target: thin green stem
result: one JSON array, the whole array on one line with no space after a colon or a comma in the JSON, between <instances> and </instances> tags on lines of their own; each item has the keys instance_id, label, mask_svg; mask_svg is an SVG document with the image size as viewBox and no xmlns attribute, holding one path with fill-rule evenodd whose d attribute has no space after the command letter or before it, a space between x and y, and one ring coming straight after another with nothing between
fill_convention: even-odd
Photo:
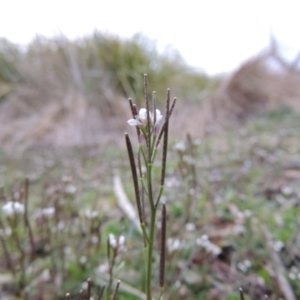
<instances>
[{"instance_id":1,"label":"thin green stem","mask_svg":"<svg viewBox=\"0 0 300 300\"><path fill-rule=\"evenodd\" d=\"M142 223L141 226L142 231L148 245L149 243L150 245L150 240L146 230L146 227L144 223Z\"/></svg>"},{"instance_id":2,"label":"thin green stem","mask_svg":"<svg viewBox=\"0 0 300 300\"><path fill-rule=\"evenodd\" d=\"M156 209L154 208L152 209L151 210L150 230L148 249L147 260L147 269L146 286L146 290L147 300L152 300L152 295L151 291L152 291L151 285L152 279L152 267L153 247L154 239L155 229Z\"/></svg>"},{"instance_id":3,"label":"thin green stem","mask_svg":"<svg viewBox=\"0 0 300 300\"><path fill-rule=\"evenodd\" d=\"M157 208L158 205L161 197L164 190L164 186L160 186L160 189L159 194L157 200L155 204L155 208Z\"/></svg>"},{"instance_id":4,"label":"thin green stem","mask_svg":"<svg viewBox=\"0 0 300 300\"><path fill-rule=\"evenodd\" d=\"M140 151L142 154L145 164L147 163L147 161L144 149L142 145L140 145Z\"/></svg>"},{"instance_id":5,"label":"thin green stem","mask_svg":"<svg viewBox=\"0 0 300 300\"><path fill-rule=\"evenodd\" d=\"M151 208L151 212L154 208L153 192L152 189L152 163L148 163L147 166L147 175L148 191L148 196Z\"/></svg>"},{"instance_id":6,"label":"thin green stem","mask_svg":"<svg viewBox=\"0 0 300 300\"><path fill-rule=\"evenodd\" d=\"M140 181L142 185L147 196L148 196L148 192L144 178L140 178Z\"/></svg>"},{"instance_id":7,"label":"thin green stem","mask_svg":"<svg viewBox=\"0 0 300 300\"><path fill-rule=\"evenodd\" d=\"M151 149L151 162L153 163L155 157L156 151L155 153L156 148L155 150L155 145L157 137L156 133L155 135L154 133L153 138Z\"/></svg>"}]
</instances>

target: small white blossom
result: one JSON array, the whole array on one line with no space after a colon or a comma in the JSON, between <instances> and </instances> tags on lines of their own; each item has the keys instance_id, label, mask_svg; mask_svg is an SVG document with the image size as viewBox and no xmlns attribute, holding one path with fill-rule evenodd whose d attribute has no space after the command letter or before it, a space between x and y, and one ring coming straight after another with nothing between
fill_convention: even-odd
<instances>
[{"instance_id":1,"label":"small white blossom","mask_svg":"<svg viewBox=\"0 0 300 300\"><path fill-rule=\"evenodd\" d=\"M244 262L245 266L249 268L253 267L252 266L252 262L250 260L246 259Z\"/></svg>"},{"instance_id":2,"label":"small white blossom","mask_svg":"<svg viewBox=\"0 0 300 300\"><path fill-rule=\"evenodd\" d=\"M239 262L237 265L238 269L244 273L245 273L249 270L248 269L244 264L243 262Z\"/></svg>"},{"instance_id":3,"label":"small white blossom","mask_svg":"<svg viewBox=\"0 0 300 300\"><path fill-rule=\"evenodd\" d=\"M167 241L167 246L168 250L170 253L176 251L176 250L180 250L182 248L182 244L179 239L168 238Z\"/></svg>"},{"instance_id":4,"label":"small white blossom","mask_svg":"<svg viewBox=\"0 0 300 300\"><path fill-rule=\"evenodd\" d=\"M49 218L53 216L55 212L55 208L53 207L47 207L49 208L44 208L36 211L33 216L35 217L33 218L40 218L42 217Z\"/></svg>"},{"instance_id":5,"label":"small white blossom","mask_svg":"<svg viewBox=\"0 0 300 300\"><path fill-rule=\"evenodd\" d=\"M177 142L174 146L174 149L180 152L182 152L186 151L186 146L184 141L179 141L181 142Z\"/></svg>"},{"instance_id":6,"label":"small white blossom","mask_svg":"<svg viewBox=\"0 0 300 300\"><path fill-rule=\"evenodd\" d=\"M189 231L194 231L196 227L194 223L187 223L186 226L186 230Z\"/></svg>"},{"instance_id":7,"label":"small white blossom","mask_svg":"<svg viewBox=\"0 0 300 300\"><path fill-rule=\"evenodd\" d=\"M146 127L147 125L147 111L144 107L139 110L139 114L133 119L128 120L127 123L131 126L136 126L140 128ZM150 112L149 113L150 120L152 125L156 126L162 120L162 116L163 117L158 109L156 109L155 118L155 125L154 122L154 114Z\"/></svg>"},{"instance_id":8,"label":"small white blossom","mask_svg":"<svg viewBox=\"0 0 300 300\"><path fill-rule=\"evenodd\" d=\"M11 216L17 214L23 214L25 210L24 205L18 202L8 201L10 202L8 202L2 206L2 210L7 216Z\"/></svg>"},{"instance_id":9,"label":"small white blossom","mask_svg":"<svg viewBox=\"0 0 300 300\"><path fill-rule=\"evenodd\" d=\"M80 264L84 265L87 261L87 257L85 256L81 256L79 259Z\"/></svg>"},{"instance_id":10,"label":"small white blossom","mask_svg":"<svg viewBox=\"0 0 300 300\"><path fill-rule=\"evenodd\" d=\"M72 181L72 177L70 176L65 175L63 176L62 176L61 180L65 183L67 184L71 182Z\"/></svg>"},{"instance_id":11,"label":"small white blossom","mask_svg":"<svg viewBox=\"0 0 300 300\"><path fill-rule=\"evenodd\" d=\"M65 187L65 193L71 195L75 194L77 190L77 189L74 185L70 184L67 184Z\"/></svg>"},{"instance_id":12,"label":"small white blossom","mask_svg":"<svg viewBox=\"0 0 300 300\"><path fill-rule=\"evenodd\" d=\"M57 230L61 231L62 230L65 228L65 223L62 221L60 221L57 225Z\"/></svg>"},{"instance_id":13,"label":"small white blossom","mask_svg":"<svg viewBox=\"0 0 300 300\"><path fill-rule=\"evenodd\" d=\"M248 272L251 267L252 267L252 264L250 260L246 259L247 260L242 261L244 262L240 262L237 264L237 268L240 270L244 273Z\"/></svg>"},{"instance_id":14,"label":"small white blossom","mask_svg":"<svg viewBox=\"0 0 300 300\"><path fill-rule=\"evenodd\" d=\"M282 193L287 196L291 195L293 193L293 189L289 186L283 186L281 189Z\"/></svg>"},{"instance_id":15,"label":"small white blossom","mask_svg":"<svg viewBox=\"0 0 300 300\"><path fill-rule=\"evenodd\" d=\"M278 240L274 242L273 247L276 252L280 252L284 247L284 243L282 241Z\"/></svg>"},{"instance_id":16,"label":"small white blossom","mask_svg":"<svg viewBox=\"0 0 300 300\"><path fill-rule=\"evenodd\" d=\"M81 286L82 290L86 290L88 287L88 283L86 281L82 283Z\"/></svg>"},{"instance_id":17,"label":"small white blossom","mask_svg":"<svg viewBox=\"0 0 300 300\"><path fill-rule=\"evenodd\" d=\"M72 250L71 247L65 247L64 250L64 254L68 256L70 256L72 254Z\"/></svg>"},{"instance_id":18,"label":"small white blossom","mask_svg":"<svg viewBox=\"0 0 300 300\"><path fill-rule=\"evenodd\" d=\"M109 234L108 241L109 239L109 244L111 248L119 250L117 251L120 252L124 252L126 250L125 243L125 236L122 235L117 238L116 238L114 234Z\"/></svg>"},{"instance_id":19,"label":"small white blossom","mask_svg":"<svg viewBox=\"0 0 300 300\"><path fill-rule=\"evenodd\" d=\"M246 210L244 211L244 215L247 219L248 218L252 217L252 212L250 210Z\"/></svg>"},{"instance_id":20,"label":"small white blossom","mask_svg":"<svg viewBox=\"0 0 300 300\"><path fill-rule=\"evenodd\" d=\"M104 263L104 264L99 265L97 269L98 273L107 273L109 271L109 267L108 263Z\"/></svg>"},{"instance_id":21,"label":"small white blossom","mask_svg":"<svg viewBox=\"0 0 300 300\"><path fill-rule=\"evenodd\" d=\"M99 240L99 238L98 237L94 235L94 236L91 237L91 240L92 244L98 244Z\"/></svg>"},{"instance_id":22,"label":"small white blossom","mask_svg":"<svg viewBox=\"0 0 300 300\"><path fill-rule=\"evenodd\" d=\"M43 280L46 281L50 280L50 278L51 278L49 269L44 269L42 273L42 275L41 275Z\"/></svg>"},{"instance_id":23,"label":"small white blossom","mask_svg":"<svg viewBox=\"0 0 300 300\"><path fill-rule=\"evenodd\" d=\"M288 274L288 275L291 280L295 280L296 278L296 274L291 272Z\"/></svg>"},{"instance_id":24,"label":"small white blossom","mask_svg":"<svg viewBox=\"0 0 300 300\"><path fill-rule=\"evenodd\" d=\"M98 217L99 214L98 211L96 211L86 210L85 213L85 217L89 219L94 219L94 218Z\"/></svg>"},{"instance_id":25,"label":"small white blossom","mask_svg":"<svg viewBox=\"0 0 300 300\"><path fill-rule=\"evenodd\" d=\"M245 232L246 230L244 226L240 224L237 224L233 226L232 230L235 235L239 235Z\"/></svg>"},{"instance_id":26,"label":"small white blossom","mask_svg":"<svg viewBox=\"0 0 300 300\"><path fill-rule=\"evenodd\" d=\"M108 238L110 247L115 249L117 246L117 242L116 238L114 234L109 234L109 237Z\"/></svg>"},{"instance_id":27,"label":"small white blossom","mask_svg":"<svg viewBox=\"0 0 300 300\"><path fill-rule=\"evenodd\" d=\"M216 256L217 254L218 256L221 252L222 251L220 247L212 243L209 239L207 235L204 235L199 238L196 239L196 244L201 247L205 249L207 252L211 253Z\"/></svg>"},{"instance_id":28,"label":"small white blossom","mask_svg":"<svg viewBox=\"0 0 300 300\"><path fill-rule=\"evenodd\" d=\"M19 200L21 196L20 192L19 191L15 191L14 193L13 191L13 199L15 200Z\"/></svg>"}]
</instances>

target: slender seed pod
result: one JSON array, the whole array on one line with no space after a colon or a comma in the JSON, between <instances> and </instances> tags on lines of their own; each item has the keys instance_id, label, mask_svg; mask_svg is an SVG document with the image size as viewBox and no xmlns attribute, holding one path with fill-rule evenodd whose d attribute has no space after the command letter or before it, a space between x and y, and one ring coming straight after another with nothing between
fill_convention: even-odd
<instances>
[{"instance_id":1,"label":"slender seed pod","mask_svg":"<svg viewBox=\"0 0 300 300\"><path fill-rule=\"evenodd\" d=\"M120 280L118 280L115 290L113 296L112 300L116 300L117 298L117 296L120 284Z\"/></svg>"},{"instance_id":2,"label":"slender seed pod","mask_svg":"<svg viewBox=\"0 0 300 300\"><path fill-rule=\"evenodd\" d=\"M151 127L150 112L149 108L150 108L149 102L148 91L148 79L147 74L144 74L144 92L146 104L147 122L147 131L146 142L148 150L148 163L152 162L151 161Z\"/></svg>"},{"instance_id":3,"label":"slender seed pod","mask_svg":"<svg viewBox=\"0 0 300 300\"><path fill-rule=\"evenodd\" d=\"M105 290L106 286L104 286L106 285L102 286L100 292L99 291L99 295L97 299L97 300L101 300Z\"/></svg>"},{"instance_id":4,"label":"slender seed pod","mask_svg":"<svg viewBox=\"0 0 300 300\"><path fill-rule=\"evenodd\" d=\"M155 146L156 146L157 149L159 145L163 134L164 134L166 121L165 121L160 131L157 141ZM169 118L170 118L174 109L177 99L178 98L174 98L170 109Z\"/></svg>"},{"instance_id":5,"label":"slender seed pod","mask_svg":"<svg viewBox=\"0 0 300 300\"><path fill-rule=\"evenodd\" d=\"M166 104L166 111L164 131L163 147L162 158L161 181L160 179L160 182L161 186L164 186L165 175L166 167L167 154L168 138L169 119L170 105L170 89L167 89Z\"/></svg>"},{"instance_id":6,"label":"slender seed pod","mask_svg":"<svg viewBox=\"0 0 300 300\"><path fill-rule=\"evenodd\" d=\"M133 104L132 99L130 98L128 99L132 115L133 119L135 119L135 118L138 114L136 104ZM135 125L136 129L138 138L138 141L140 141L140 129L136 126Z\"/></svg>"},{"instance_id":7,"label":"slender seed pod","mask_svg":"<svg viewBox=\"0 0 300 300\"><path fill-rule=\"evenodd\" d=\"M163 202L162 207L161 226L161 231L160 250L160 263L159 276L159 280L160 288L162 288L164 287L165 269L166 253L165 255L166 245L166 206L165 202Z\"/></svg>"},{"instance_id":8,"label":"slender seed pod","mask_svg":"<svg viewBox=\"0 0 300 300\"><path fill-rule=\"evenodd\" d=\"M67 293L66 296L66 300L71 300L71 298L70 293Z\"/></svg>"},{"instance_id":9,"label":"slender seed pod","mask_svg":"<svg viewBox=\"0 0 300 300\"><path fill-rule=\"evenodd\" d=\"M135 161L132 147L130 139L127 133L125 133L126 144L130 163L133 180L135 193L136 202L139 216L140 222L141 225L143 222L142 205L141 205L139 189L138 178Z\"/></svg>"},{"instance_id":10,"label":"slender seed pod","mask_svg":"<svg viewBox=\"0 0 300 300\"><path fill-rule=\"evenodd\" d=\"M153 113L154 117L153 115L153 130L156 135L155 129L156 119L157 119L156 112L156 92L154 91L153 90L152 97Z\"/></svg>"},{"instance_id":11,"label":"slender seed pod","mask_svg":"<svg viewBox=\"0 0 300 300\"><path fill-rule=\"evenodd\" d=\"M240 296L240 300L245 300L243 292L243 289L241 288L239 288Z\"/></svg>"},{"instance_id":12,"label":"slender seed pod","mask_svg":"<svg viewBox=\"0 0 300 300\"><path fill-rule=\"evenodd\" d=\"M88 284L87 291L87 299L89 300L91 296L92 281L90 278L88 278L87 283Z\"/></svg>"}]
</instances>

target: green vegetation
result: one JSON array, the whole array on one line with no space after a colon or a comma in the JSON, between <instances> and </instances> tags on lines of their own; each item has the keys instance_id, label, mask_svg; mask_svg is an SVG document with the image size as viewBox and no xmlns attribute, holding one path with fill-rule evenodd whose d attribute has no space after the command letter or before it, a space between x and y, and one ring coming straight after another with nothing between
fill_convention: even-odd
<instances>
[{"instance_id":1,"label":"green vegetation","mask_svg":"<svg viewBox=\"0 0 300 300\"><path fill-rule=\"evenodd\" d=\"M89 95L97 95L101 97L108 89L121 94L128 98L134 94L139 104L143 102L143 79L141 74L147 73L152 80L149 84L149 92L157 88L157 95L164 95L166 86L172 89L175 94L182 98L192 97L201 90L213 88L217 82L205 75L197 72L188 66L176 51L170 48L163 53L159 53L154 42L141 35L137 34L131 39L122 39L116 36L96 32L92 35L71 42L62 36L52 39L47 39L43 37L38 37L30 44L26 50L22 50L4 40L0 40L0 85L3 79L15 82L15 78L23 78L27 84L33 84L41 87L47 85L60 89L76 88ZM165 99L158 98L158 102L163 103Z\"/></svg>"},{"instance_id":2,"label":"green vegetation","mask_svg":"<svg viewBox=\"0 0 300 300\"><path fill-rule=\"evenodd\" d=\"M24 50L4 40L0 41L0 239L0 295L31 299L85 299L93 295L96 300L102 292L105 300L159 299L163 292L165 299L262 299L267 295L275 299L284 297L290 300L300 298L299 239L300 115L284 101L298 94L298 77L291 72L285 81L277 74L270 76L262 63L267 56L260 57L246 64L209 99L201 97L215 88L219 81L198 73L188 67L173 49L164 54L158 53L154 43L139 35L127 40L97 33L71 42L62 37L49 40L39 36ZM130 96L139 107L145 107L142 75L146 71L149 78L148 91L156 90L157 106L165 117L164 106L167 86L179 100L170 120L169 150L165 176L161 177L162 153L166 153L162 142L153 161L157 131L151 132L151 138L144 150L146 166L138 166L140 184L149 194L150 186L164 185L164 194L158 197L166 205L167 217L158 214L150 221L146 218L161 208L145 205L147 197L141 199L146 230L141 235L139 218L135 212L136 194L132 184L132 175L123 137L124 131L137 132L125 122L131 117L125 99ZM132 141L134 153L144 148L135 137ZM186 134L186 138L178 142L171 132ZM166 219L166 240L159 232ZM231 130L217 131L217 126L223 123ZM165 257L165 271L161 267L160 257ZM287 83L289 83L289 97L284 98ZM158 251L165 242L167 247L165 253ZM267 109L266 99L271 99L269 105L278 109ZM144 247L153 258L146 257L146 268ZM149 204L158 196L155 189ZM149 135L148 129L140 128L145 136ZM251 81L262 73L259 81ZM189 135L187 127L195 129ZM260 114L257 118L248 118Z\"/></svg>"},{"instance_id":3,"label":"green vegetation","mask_svg":"<svg viewBox=\"0 0 300 300\"><path fill-rule=\"evenodd\" d=\"M244 128L219 136L212 136L200 141L188 136L187 140L175 144L170 148L165 185L165 200L168 208L167 221L167 242L165 288L165 299L205 299L215 295L216 299L238 299L238 288L243 287L245 294L252 293L252 299L261 299L264 294L277 295L281 289L277 282L278 266L272 257L276 253L282 263L285 277L296 296L300 297L297 281L299 266L298 260L299 242L299 154L300 148L299 115L287 111L283 113L274 113L250 122ZM2 237L5 241L11 261L11 266L1 247L1 274L8 282L1 288L7 293L15 293L24 287L29 299L37 299L42 292L45 299L63 298L67 290L75 300L86 278L94 278L93 294L99 293L100 285L108 284L107 237L112 234L125 237L125 247L116 254L113 266L113 289L117 279L121 280L118 299L142 299L145 285L145 277L141 276L143 267L143 242L134 224L130 222L118 206L113 186L114 170L118 171L129 198L134 203L131 174L124 147L116 151L111 146L106 149L93 148L82 151L36 151L34 156L28 151L22 157L11 160L9 152L3 154L0 164L0 182L5 188L1 195L1 205L10 200L24 202L24 177L30 178L29 195L29 219L36 245L40 245L34 254L34 259L30 260L31 246L22 216L8 218L1 210ZM158 269L159 253L154 254L153 283L158 282ZM55 207L55 214L42 217L41 209ZM23 251L26 258L22 262Z\"/></svg>"}]
</instances>

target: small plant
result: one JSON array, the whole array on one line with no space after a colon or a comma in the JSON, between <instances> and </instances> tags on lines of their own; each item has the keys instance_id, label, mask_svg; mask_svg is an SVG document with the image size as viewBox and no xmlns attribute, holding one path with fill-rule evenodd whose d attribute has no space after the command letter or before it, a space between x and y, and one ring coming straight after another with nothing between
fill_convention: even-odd
<instances>
[{"instance_id":1,"label":"small plant","mask_svg":"<svg viewBox=\"0 0 300 300\"><path fill-rule=\"evenodd\" d=\"M129 98L129 102L133 118L128 121L128 124L136 127L139 144L137 159L137 166L129 134L125 133L125 137L134 185L135 195L140 224L144 240L144 248L146 264L146 294L147 300L152 300L152 270L155 242L155 233L157 218L157 213L164 187L166 169L168 138L169 124L169 120L176 102L175 97L170 108L170 89L167 90L165 119L163 125L159 126L163 117L160 112L156 107L156 92L152 93L152 112L150 112L150 101L148 95L148 82L146 73L144 78L144 90L146 103L146 108L143 108L138 111L136 106ZM162 203L161 229L159 281L160 289L160 299L163 299L164 289L165 254L166 234L166 204ZM156 194L153 185L154 181L153 176L153 167L157 152L161 142L163 138L160 185ZM144 201L146 195L147 201ZM149 217L146 213L149 212Z\"/></svg>"}]
</instances>

